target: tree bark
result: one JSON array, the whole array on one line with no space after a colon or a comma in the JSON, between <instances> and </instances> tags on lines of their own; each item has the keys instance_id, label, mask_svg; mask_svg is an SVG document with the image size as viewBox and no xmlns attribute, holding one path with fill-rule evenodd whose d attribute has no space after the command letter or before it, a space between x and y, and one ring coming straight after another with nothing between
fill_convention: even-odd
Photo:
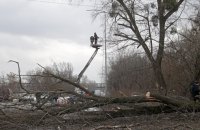
<instances>
[{"instance_id":1,"label":"tree bark","mask_svg":"<svg viewBox=\"0 0 200 130\"><path fill-rule=\"evenodd\" d=\"M153 68L157 82L158 82L158 89L160 93L163 93L162 90L166 90L164 92L164 95L167 95L167 86L163 75L162 70L160 65L155 65L154 63Z\"/></svg>"}]
</instances>

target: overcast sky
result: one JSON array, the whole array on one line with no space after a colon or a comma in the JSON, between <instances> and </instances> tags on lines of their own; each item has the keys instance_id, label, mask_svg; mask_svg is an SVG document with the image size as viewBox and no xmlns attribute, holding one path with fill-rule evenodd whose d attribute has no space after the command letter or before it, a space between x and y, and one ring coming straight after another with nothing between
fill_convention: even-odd
<instances>
[{"instance_id":1,"label":"overcast sky","mask_svg":"<svg viewBox=\"0 0 200 130\"><path fill-rule=\"evenodd\" d=\"M37 67L36 62L44 66L53 64L51 62L68 62L72 63L74 70L74 74L78 74L82 69L85 65L95 49L89 46L89 38L95 31L99 36L103 36L103 31L101 26L101 20L98 19L94 21L91 16L91 12L85 10L91 10L96 0L89 0L89 4L87 0L74 0L69 4L68 0L46 0L42 1L38 0L0 0L0 15L1 19L0 26L0 72L5 74L11 72L17 73L17 66L13 63L8 63L9 60L15 60L20 63L22 72L25 74L27 71L32 70ZM101 77L103 61L103 49L101 49L88 69L85 74L88 78L99 82L101 81ZM79 2L80 6L73 6ZM43 1L55 2L57 3L49 3Z\"/></svg>"}]
</instances>

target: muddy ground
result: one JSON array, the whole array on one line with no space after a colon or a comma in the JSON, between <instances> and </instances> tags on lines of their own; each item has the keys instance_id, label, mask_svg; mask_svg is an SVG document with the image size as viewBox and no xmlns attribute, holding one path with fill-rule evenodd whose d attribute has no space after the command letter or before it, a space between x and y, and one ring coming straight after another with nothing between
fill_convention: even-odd
<instances>
[{"instance_id":1,"label":"muddy ground","mask_svg":"<svg viewBox=\"0 0 200 130\"><path fill-rule=\"evenodd\" d=\"M108 113L102 113L102 111L85 111L63 115L60 117L49 116L45 117L49 113L43 114L39 114L34 112L30 112L26 113L25 112L21 113L12 110L11 117L10 115L8 119L4 117L0 118L0 130L200 130L200 112L179 112L167 113L151 114L147 113L137 114L132 114L119 117L119 116L114 117ZM14 117L15 114L15 119Z\"/></svg>"},{"instance_id":2,"label":"muddy ground","mask_svg":"<svg viewBox=\"0 0 200 130\"><path fill-rule=\"evenodd\" d=\"M38 121L38 120L33 121L33 124L17 124L19 123L11 122L9 123L5 126L1 124L0 127L1 130L200 130L200 113L182 113L176 112L174 113L167 113L148 115L142 115L127 117L120 117L114 118L107 116L104 118L101 116L96 115L95 118L79 115L79 118L74 118L69 116L69 119L64 121L60 120L58 120L58 122L51 123L47 123L48 119L43 122L42 122L36 127L34 123ZM1 119L1 123L3 122Z\"/></svg>"},{"instance_id":3,"label":"muddy ground","mask_svg":"<svg viewBox=\"0 0 200 130\"><path fill-rule=\"evenodd\" d=\"M120 117L112 119L112 118L102 121L94 122L96 121L88 121L83 119L82 122L69 125L63 126L64 129L75 130L95 130L99 129L104 130L108 130L112 129L117 130L200 130L200 113L183 113L175 112L177 113L160 114L148 115L144 115L128 117Z\"/></svg>"},{"instance_id":4,"label":"muddy ground","mask_svg":"<svg viewBox=\"0 0 200 130\"><path fill-rule=\"evenodd\" d=\"M79 119L72 119L57 125L51 126L46 126L48 125L43 126L35 127L28 129L31 130L81 130L200 130L200 113L182 113L177 112L173 113L167 113L148 115L141 115L128 117L124 117L112 118L113 117L102 119L96 120L92 120L86 117L81 117L81 114Z\"/></svg>"}]
</instances>

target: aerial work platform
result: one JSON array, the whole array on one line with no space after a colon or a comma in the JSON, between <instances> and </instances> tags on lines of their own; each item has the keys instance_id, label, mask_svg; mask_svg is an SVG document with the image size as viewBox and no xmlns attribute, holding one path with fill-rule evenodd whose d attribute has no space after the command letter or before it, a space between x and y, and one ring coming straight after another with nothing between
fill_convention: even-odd
<instances>
[{"instance_id":1,"label":"aerial work platform","mask_svg":"<svg viewBox=\"0 0 200 130\"><path fill-rule=\"evenodd\" d=\"M92 35L90 38L91 45L90 43L90 46L96 49L95 50L94 52L87 63L83 69L79 74L76 82L79 83L81 78L88 67L96 55L98 51L102 45L98 44L97 43L98 38L99 38L95 32L93 37Z\"/></svg>"},{"instance_id":2,"label":"aerial work platform","mask_svg":"<svg viewBox=\"0 0 200 130\"><path fill-rule=\"evenodd\" d=\"M94 48L99 48L103 45L97 44L91 44L90 46Z\"/></svg>"}]
</instances>

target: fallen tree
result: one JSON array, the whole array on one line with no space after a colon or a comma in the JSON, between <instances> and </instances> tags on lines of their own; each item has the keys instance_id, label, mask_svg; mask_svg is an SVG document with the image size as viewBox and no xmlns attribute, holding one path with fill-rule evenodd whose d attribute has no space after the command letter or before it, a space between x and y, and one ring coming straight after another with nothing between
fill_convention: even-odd
<instances>
[{"instance_id":1,"label":"fallen tree","mask_svg":"<svg viewBox=\"0 0 200 130\"><path fill-rule=\"evenodd\" d=\"M157 102L170 106L174 108L177 108L177 110L188 110L199 109L199 104L189 100L179 100L179 99L161 95L157 94L153 94L146 96L145 94L143 95L134 96L130 97L103 97L97 96L90 92L82 86L79 84L58 76L50 72L40 65L48 75L58 79L62 81L70 84L80 89L90 96L85 96L74 93L74 95L75 95L88 100L89 98L90 102L92 99L92 102L87 105L83 105L86 106L82 109L91 108L89 107L103 106L109 104L114 104L119 103L117 104L132 103L136 103L153 102ZM70 111L69 109L66 110ZM82 105L81 103L80 105ZM73 95L73 92L72 93ZM76 107L77 109L77 106Z\"/></svg>"},{"instance_id":2,"label":"fallen tree","mask_svg":"<svg viewBox=\"0 0 200 130\"><path fill-rule=\"evenodd\" d=\"M72 121L75 122L81 121L83 118L88 120L97 121L119 117L128 117L136 115L166 113L175 112L179 111L180 112L185 112L200 111L200 104L189 100L185 100L172 97L165 96L157 94L150 94L150 92L146 95L138 95L130 97L105 97L97 96L92 93L86 89L82 85L72 81L59 76L49 71L40 65L44 70L45 76L52 77L57 79L63 82L70 84L87 94L83 95L72 91L66 91L62 90L53 92L58 94L65 93L78 97L78 99L75 103L62 105L54 105L56 104L47 105L49 98L49 96L41 102L31 103L1 103L0 106L1 113L0 116L0 120L3 121L3 125L11 125L11 123L13 127L17 127L16 126L25 128L31 125L35 126L48 124L61 124ZM19 80L20 84L24 91L25 89L27 94L33 94L38 93L35 91L29 91L23 87L21 82L22 82L20 77ZM20 76L20 68L19 71L19 78ZM41 74L36 76L42 76ZM89 109L94 108L91 110Z\"/></svg>"}]
</instances>

